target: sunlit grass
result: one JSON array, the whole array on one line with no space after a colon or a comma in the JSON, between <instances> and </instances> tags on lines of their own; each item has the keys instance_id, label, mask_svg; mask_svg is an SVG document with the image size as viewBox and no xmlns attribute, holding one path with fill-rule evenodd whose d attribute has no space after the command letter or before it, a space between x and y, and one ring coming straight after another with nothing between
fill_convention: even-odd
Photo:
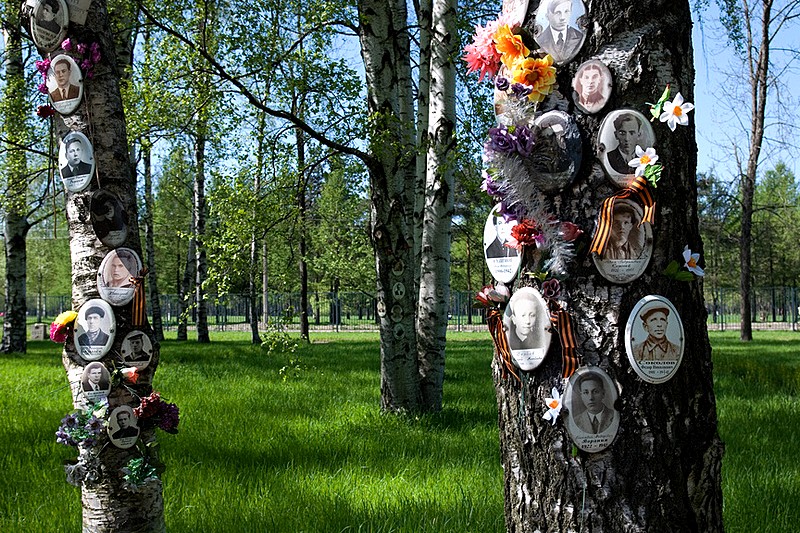
<instances>
[{"instance_id":1,"label":"sunlit grass","mask_svg":"<svg viewBox=\"0 0 800 533\"><path fill-rule=\"evenodd\" d=\"M162 348L162 361L156 379L157 389L181 407L181 430L177 436L163 434L160 438L167 470L163 477L168 531L295 532L503 532L502 472L499 460L495 399L489 371L490 343L487 333L449 334L444 411L416 418L379 414L379 365L376 333L313 333L311 345L301 344L295 354L270 355L248 344L249 333L212 332L212 345L167 341ZM800 521L800 469L795 448L800 432L800 334L758 333L755 343L740 344L735 332L713 333L715 381L722 439L727 443L723 467L724 514L727 532L792 531ZM29 355L0 357L0 470L5 478L0 493L0 531L80 531L79 492L65 482L60 461L74 457L74 450L55 444L54 431L70 404L57 344L31 341ZM296 371L280 373L288 365Z\"/></svg>"}]
</instances>

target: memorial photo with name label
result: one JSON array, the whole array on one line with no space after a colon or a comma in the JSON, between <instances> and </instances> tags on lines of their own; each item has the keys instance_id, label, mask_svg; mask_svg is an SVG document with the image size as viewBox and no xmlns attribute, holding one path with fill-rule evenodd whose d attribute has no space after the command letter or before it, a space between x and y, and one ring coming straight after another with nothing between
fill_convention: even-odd
<instances>
[{"instance_id":1,"label":"memorial photo with name label","mask_svg":"<svg viewBox=\"0 0 800 533\"><path fill-rule=\"evenodd\" d=\"M618 396L616 387L608 374L599 367L581 367L570 378L564 397L564 405L570 410L567 419L567 429L576 446L582 450L589 452L601 451L611 445L619 428L620 414L614 407Z\"/></svg>"},{"instance_id":2,"label":"memorial photo with name label","mask_svg":"<svg viewBox=\"0 0 800 533\"><path fill-rule=\"evenodd\" d=\"M82 305L78 312L78 316L75 321L74 338L77 353L85 360L94 361L98 360L106 354L113 342L116 323L112 309L107 302L99 299L91 299Z\"/></svg>"},{"instance_id":3,"label":"memorial photo with name label","mask_svg":"<svg viewBox=\"0 0 800 533\"><path fill-rule=\"evenodd\" d=\"M64 116L72 113L78 108L83 92L83 86L82 75L78 66L73 58L65 54L61 54L53 58L49 68L46 82L50 101L54 109Z\"/></svg>"},{"instance_id":4,"label":"memorial photo with name label","mask_svg":"<svg viewBox=\"0 0 800 533\"><path fill-rule=\"evenodd\" d=\"M126 405L115 408L110 414L109 418L108 433L113 445L119 448L126 449L134 446L138 438L140 431L138 425L138 421L131 407Z\"/></svg>"},{"instance_id":5,"label":"memorial photo with name label","mask_svg":"<svg viewBox=\"0 0 800 533\"><path fill-rule=\"evenodd\" d=\"M484 229L483 238L484 255L489 272L498 282L509 283L515 278L522 260L521 253L517 249L505 245L510 240L512 228L519 223L515 220L506 220L500 213L500 204L497 204L488 216Z\"/></svg>"},{"instance_id":6,"label":"memorial photo with name label","mask_svg":"<svg viewBox=\"0 0 800 533\"><path fill-rule=\"evenodd\" d=\"M122 343L121 350L123 364L141 369L147 367L151 359L153 350L151 341L142 331L134 330L126 335Z\"/></svg>"},{"instance_id":7,"label":"memorial photo with name label","mask_svg":"<svg viewBox=\"0 0 800 533\"><path fill-rule=\"evenodd\" d=\"M111 388L111 377L107 368L101 362L91 362L85 366L81 379L81 388L84 397L88 402L95 403L107 397Z\"/></svg>"},{"instance_id":8,"label":"memorial photo with name label","mask_svg":"<svg viewBox=\"0 0 800 533\"><path fill-rule=\"evenodd\" d=\"M513 293L506 307L503 319L503 324L513 362L522 370L532 370L541 364L549 348L552 336L549 313L546 303L540 292L532 287L523 287Z\"/></svg>"},{"instance_id":9,"label":"memorial photo with name label","mask_svg":"<svg viewBox=\"0 0 800 533\"><path fill-rule=\"evenodd\" d=\"M66 36L69 23L69 15L67 6L64 0L39 0L34 2L33 12L30 21L31 35L37 47L45 52L51 52L57 49Z\"/></svg>"},{"instance_id":10,"label":"memorial photo with name label","mask_svg":"<svg viewBox=\"0 0 800 533\"><path fill-rule=\"evenodd\" d=\"M586 8L581 0L545 0L539 6L536 13L534 39L543 50L552 56L554 63L563 64L573 59L580 50L586 37L585 18Z\"/></svg>"},{"instance_id":11,"label":"memorial photo with name label","mask_svg":"<svg viewBox=\"0 0 800 533\"><path fill-rule=\"evenodd\" d=\"M636 202L626 199L617 199L614 204L610 234L603 253L599 255L593 255L593 260L597 269L603 277L615 283L628 283L640 277L647 267L652 256L653 244L652 225L648 222L641 222L644 215L643 209Z\"/></svg>"},{"instance_id":12,"label":"memorial photo with name label","mask_svg":"<svg viewBox=\"0 0 800 533\"><path fill-rule=\"evenodd\" d=\"M101 263L97 277L97 285L101 298L116 306L126 305L134 298L135 286L132 278L138 275L143 266L138 256L133 250L126 248L119 248L108 253Z\"/></svg>"},{"instance_id":13,"label":"memorial photo with name label","mask_svg":"<svg viewBox=\"0 0 800 533\"><path fill-rule=\"evenodd\" d=\"M626 324L625 337L626 350L629 361L638 376L649 383L661 383L671 379L678 370L684 351L684 332L682 322L676 308L669 300L661 296L650 295L639 301L634 307Z\"/></svg>"},{"instance_id":14,"label":"memorial photo with name label","mask_svg":"<svg viewBox=\"0 0 800 533\"><path fill-rule=\"evenodd\" d=\"M93 148L90 141L82 132L70 132L61 140L59 151L59 165L61 178L66 188L71 192L79 192L85 189L90 182L94 172L95 166Z\"/></svg>"},{"instance_id":15,"label":"memorial photo with name label","mask_svg":"<svg viewBox=\"0 0 800 533\"><path fill-rule=\"evenodd\" d=\"M636 145L640 146L643 151L655 145L655 134L650 123L643 114L631 109L619 109L610 112L603 120L598 131L598 155L603 167L610 179L620 187L629 187L635 176L635 167L628 164L634 160L638 160L636 153Z\"/></svg>"}]
</instances>

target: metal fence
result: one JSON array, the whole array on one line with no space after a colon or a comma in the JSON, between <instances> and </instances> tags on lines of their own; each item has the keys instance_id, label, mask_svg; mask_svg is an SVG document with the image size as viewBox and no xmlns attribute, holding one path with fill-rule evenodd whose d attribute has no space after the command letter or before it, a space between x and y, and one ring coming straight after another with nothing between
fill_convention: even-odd
<instances>
[{"instance_id":1,"label":"metal fence","mask_svg":"<svg viewBox=\"0 0 800 533\"><path fill-rule=\"evenodd\" d=\"M311 292L309 296L308 316L311 330L348 331L364 331L377 330L377 301L372 295L362 292ZM800 331L800 295L795 287L756 288L752 292L752 321L754 329L770 329ZM740 298L737 288L707 288L705 295L709 329L718 330L738 329L740 321ZM211 298L208 303L209 326L218 330L247 330L250 319L249 298L245 295L228 295L224 298ZM266 318L261 297L257 303L257 311L262 327L270 324L295 329L300 326L300 293L269 293ZM474 293L452 292L450 301L449 328L456 331L471 331L485 328L485 310L473 307ZM67 296L28 295L28 316L49 323L58 313L71 308L71 299ZM176 328L180 317L180 303L177 295L162 295L160 300L162 319L166 329ZM188 318L189 324L194 324L196 317L191 309Z\"/></svg>"}]
</instances>

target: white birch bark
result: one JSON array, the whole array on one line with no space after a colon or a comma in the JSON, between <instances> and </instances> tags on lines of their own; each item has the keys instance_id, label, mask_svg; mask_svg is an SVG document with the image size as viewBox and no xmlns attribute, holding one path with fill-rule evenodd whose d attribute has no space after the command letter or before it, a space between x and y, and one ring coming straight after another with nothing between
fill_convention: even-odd
<instances>
[{"instance_id":1,"label":"white birch bark","mask_svg":"<svg viewBox=\"0 0 800 533\"><path fill-rule=\"evenodd\" d=\"M450 256L451 224L454 200L454 180L453 161L455 142L455 66L453 62L457 55L458 38L455 25L457 1L453 0L434 0L432 14L429 112L428 145L420 260L420 279L417 324L419 368L424 409L441 410L450 287Z\"/></svg>"}]
</instances>

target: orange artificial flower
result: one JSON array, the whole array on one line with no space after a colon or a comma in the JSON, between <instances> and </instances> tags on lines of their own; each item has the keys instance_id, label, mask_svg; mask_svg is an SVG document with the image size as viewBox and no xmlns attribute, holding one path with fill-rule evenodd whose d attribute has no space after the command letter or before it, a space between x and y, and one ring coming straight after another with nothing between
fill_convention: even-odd
<instances>
[{"instance_id":1,"label":"orange artificial flower","mask_svg":"<svg viewBox=\"0 0 800 533\"><path fill-rule=\"evenodd\" d=\"M512 70L512 77L514 82L524 84L531 87L532 91L528 98L534 102L540 102L553 91L553 87L555 83L555 78L556 70L553 66L553 58L548 54L543 59L526 58L514 64Z\"/></svg>"},{"instance_id":2,"label":"orange artificial flower","mask_svg":"<svg viewBox=\"0 0 800 533\"><path fill-rule=\"evenodd\" d=\"M509 68L518 61L524 59L530 53L529 49L525 46L520 36L513 34L508 25L501 25L493 36L496 50L501 54L501 62Z\"/></svg>"}]
</instances>

